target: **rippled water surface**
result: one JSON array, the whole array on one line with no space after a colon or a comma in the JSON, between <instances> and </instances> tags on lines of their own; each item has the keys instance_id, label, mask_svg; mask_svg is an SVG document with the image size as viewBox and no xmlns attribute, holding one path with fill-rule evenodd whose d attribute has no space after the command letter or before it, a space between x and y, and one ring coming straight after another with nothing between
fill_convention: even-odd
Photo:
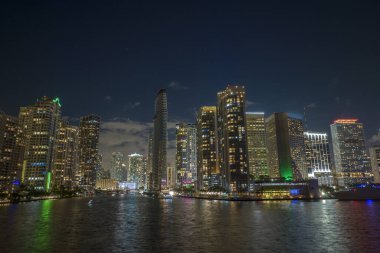
<instances>
[{"instance_id":1,"label":"rippled water surface","mask_svg":"<svg viewBox=\"0 0 380 253\"><path fill-rule=\"evenodd\" d=\"M380 202L344 202L332 200L323 200L316 202L290 201L269 202L235 202L186 199L160 200L141 196L129 195L124 197L97 197L93 199L93 205L88 205L88 198L74 199L50 200L5 206L0 206L0 252L327 252L347 252L351 251L364 252L380 252Z\"/></svg>"}]
</instances>

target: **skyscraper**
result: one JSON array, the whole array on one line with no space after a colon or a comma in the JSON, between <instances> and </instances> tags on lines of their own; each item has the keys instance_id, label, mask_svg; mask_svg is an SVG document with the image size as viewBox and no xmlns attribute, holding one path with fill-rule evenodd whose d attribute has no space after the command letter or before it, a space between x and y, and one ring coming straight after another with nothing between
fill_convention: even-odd
<instances>
[{"instance_id":1,"label":"skyscraper","mask_svg":"<svg viewBox=\"0 0 380 253\"><path fill-rule=\"evenodd\" d=\"M244 86L233 86L229 85L226 89L217 93L217 113L218 139L218 149L220 157L220 163L222 175L222 185L228 190L234 192L243 192L249 190L249 178L248 155L246 129L245 100L245 91Z\"/></svg>"},{"instance_id":2,"label":"skyscraper","mask_svg":"<svg viewBox=\"0 0 380 253\"><path fill-rule=\"evenodd\" d=\"M100 121L100 117L95 115L89 115L80 118L79 133L79 169L78 174L79 180L81 185L91 186L95 186L96 180L96 171L99 167L98 146L99 141Z\"/></svg>"},{"instance_id":3,"label":"skyscraper","mask_svg":"<svg viewBox=\"0 0 380 253\"><path fill-rule=\"evenodd\" d=\"M132 154L128 155L128 166L127 181L132 183L136 183L137 187L139 187L144 186L138 184L142 182L140 181L143 171L143 155L142 155L135 153L136 154Z\"/></svg>"},{"instance_id":4,"label":"skyscraper","mask_svg":"<svg viewBox=\"0 0 380 253\"><path fill-rule=\"evenodd\" d=\"M199 110L197 116L197 164L198 162L197 171L197 189L199 190L203 189L207 190L210 186L220 186L220 177L221 175L218 161L217 150L217 125L216 106L202 106Z\"/></svg>"},{"instance_id":5,"label":"skyscraper","mask_svg":"<svg viewBox=\"0 0 380 253\"><path fill-rule=\"evenodd\" d=\"M336 179L339 186L347 186L358 183L370 182L372 177L371 170L366 150L365 144L363 124L357 121L359 119L337 119L330 125L331 129L336 175Z\"/></svg>"},{"instance_id":6,"label":"skyscraper","mask_svg":"<svg viewBox=\"0 0 380 253\"><path fill-rule=\"evenodd\" d=\"M286 113L274 113L266 119L267 142L268 154L268 160L269 176L272 178L284 178L288 180L292 180L293 178L292 160L291 156L289 140L288 117Z\"/></svg>"},{"instance_id":7,"label":"skyscraper","mask_svg":"<svg viewBox=\"0 0 380 253\"><path fill-rule=\"evenodd\" d=\"M155 107L154 124L152 152L152 185L153 191L157 192L161 190L161 184L166 188L167 172L167 138L168 140L167 127L168 114L167 107L167 97L165 89L161 89L158 93L155 100Z\"/></svg>"},{"instance_id":8,"label":"skyscraper","mask_svg":"<svg viewBox=\"0 0 380 253\"><path fill-rule=\"evenodd\" d=\"M124 157L122 153L120 152L114 152L112 153L111 168L110 172L111 174L111 179L115 179L119 181L124 181L127 177L127 171L126 162L124 161Z\"/></svg>"},{"instance_id":9,"label":"skyscraper","mask_svg":"<svg viewBox=\"0 0 380 253\"><path fill-rule=\"evenodd\" d=\"M148 142L148 147L147 164L147 168L146 185L146 189L149 191L153 191L153 151L153 133L151 132L149 133Z\"/></svg>"},{"instance_id":10,"label":"skyscraper","mask_svg":"<svg viewBox=\"0 0 380 253\"><path fill-rule=\"evenodd\" d=\"M264 113L256 112L246 112L247 128L247 137L248 149L249 167L250 175L252 175L257 179L270 176L269 175L267 160L266 132L265 125L265 117Z\"/></svg>"},{"instance_id":11,"label":"skyscraper","mask_svg":"<svg viewBox=\"0 0 380 253\"><path fill-rule=\"evenodd\" d=\"M290 116L284 112L278 112L280 113L275 113L266 119L267 139L269 173L271 178L285 178L286 180L301 179L307 179L306 160L305 146L303 124L302 119Z\"/></svg>"},{"instance_id":12,"label":"skyscraper","mask_svg":"<svg viewBox=\"0 0 380 253\"><path fill-rule=\"evenodd\" d=\"M293 175L295 179L307 179L308 177L306 166L306 159L305 146L304 131L303 122L302 118L294 117L288 115L289 142L292 161Z\"/></svg>"},{"instance_id":13,"label":"skyscraper","mask_svg":"<svg viewBox=\"0 0 380 253\"><path fill-rule=\"evenodd\" d=\"M168 165L167 170L167 174L168 180L167 178L168 186L168 187L173 188L175 188L177 183L177 173L175 167Z\"/></svg>"},{"instance_id":14,"label":"skyscraper","mask_svg":"<svg viewBox=\"0 0 380 253\"><path fill-rule=\"evenodd\" d=\"M19 118L7 115L0 111L0 192L5 193L10 193L17 189L20 184L21 167L20 154L21 151L19 143L18 128L18 119Z\"/></svg>"},{"instance_id":15,"label":"skyscraper","mask_svg":"<svg viewBox=\"0 0 380 253\"><path fill-rule=\"evenodd\" d=\"M75 179L75 174L78 168L78 127L70 125L66 122L61 120L59 126L57 133L57 139L56 144L54 150L53 177L54 181L54 187L59 190L61 186L72 187Z\"/></svg>"},{"instance_id":16,"label":"skyscraper","mask_svg":"<svg viewBox=\"0 0 380 253\"><path fill-rule=\"evenodd\" d=\"M371 161L372 173L374 177L374 183L380 183L380 146L375 146L370 148L370 155Z\"/></svg>"},{"instance_id":17,"label":"skyscraper","mask_svg":"<svg viewBox=\"0 0 380 253\"><path fill-rule=\"evenodd\" d=\"M304 132L305 141L306 161L306 165L308 173L308 178L313 179L318 179L318 184L321 185L333 186L333 175L331 170L330 153L327 133Z\"/></svg>"},{"instance_id":18,"label":"skyscraper","mask_svg":"<svg viewBox=\"0 0 380 253\"><path fill-rule=\"evenodd\" d=\"M44 191L49 192L51 189L53 165L53 156L56 143L57 135L61 113L61 105L58 98L50 99L46 97L42 97L33 105L20 108L20 113L19 118L22 137L25 150L23 159L22 180L26 185L38 191Z\"/></svg>"},{"instance_id":19,"label":"skyscraper","mask_svg":"<svg viewBox=\"0 0 380 253\"><path fill-rule=\"evenodd\" d=\"M196 179L196 172L197 174L196 168L197 164L196 149L196 128L194 124L180 123L176 125L176 169L179 176L178 180L181 185L193 183Z\"/></svg>"}]
</instances>

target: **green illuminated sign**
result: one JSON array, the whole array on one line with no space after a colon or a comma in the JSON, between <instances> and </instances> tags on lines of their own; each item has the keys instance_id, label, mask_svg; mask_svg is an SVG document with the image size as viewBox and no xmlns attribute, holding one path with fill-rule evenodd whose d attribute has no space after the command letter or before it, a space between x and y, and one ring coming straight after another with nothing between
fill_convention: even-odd
<instances>
[{"instance_id":1,"label":"green illuminated sign","mask_svg":"<svg viewBox=\"0 0 380 253\"><path fill-rule=\"evenodd\" d=\"M60 99L57 97L53 99L53 102L56 103L61 107Z\"/></svg>"}]
</instances>

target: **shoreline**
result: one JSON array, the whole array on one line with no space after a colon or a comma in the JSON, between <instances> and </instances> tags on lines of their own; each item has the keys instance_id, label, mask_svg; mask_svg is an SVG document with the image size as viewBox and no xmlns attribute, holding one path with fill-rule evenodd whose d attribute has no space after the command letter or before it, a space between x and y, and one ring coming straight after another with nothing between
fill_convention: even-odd
<instances>
[{"instance_id":1,"label":"shoreline","mask_svg":"<svg viewBox=\"0 0 380 253\"><path fill-rule=\"evenodd\" d=\"M227 198L219 197L221 198L216 197L212 197L192 196L180 196L178 195L174 197L183 198L188 198L201 199L208 200L227 201L290 201L294 200L309 201L317 201L329 199L333 199L338 200L337 198L274 198L270 199L260 198L244 198L246 197L241 198L237 197L237 198L230 197L232 198Z\"/></svg>"},{"instance_id":2,"label":"shoreline","mask_svg":"<svg viewBox=\"0 0 380 253\"><path fill-rule=\"evenodd\" d=\"M0 201L0 205L12 204L16 204L32 202L46 200L56 200L63 199L74 198L83 197L81 196L72 196L68 197L52 196L45 196L43 197L38 197L30 199L24 200L13 201L11 200L4 201Z\"/></svg>"}]
</instances>

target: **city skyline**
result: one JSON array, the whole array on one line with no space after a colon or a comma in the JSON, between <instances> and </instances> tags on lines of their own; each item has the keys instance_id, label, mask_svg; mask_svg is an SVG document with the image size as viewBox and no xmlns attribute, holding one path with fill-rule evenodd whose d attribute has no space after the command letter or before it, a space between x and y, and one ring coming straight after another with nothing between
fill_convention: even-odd
<instances>
[{"instance_id":1,"label":"city skyline","mask_svg":"<svg viewBox=\"0 0 380 253\"><path fill-rule=\"evenodd\" d=\"M194 122L194 114L198 108L214 100L214 94L224 88L229 83L239 83L247 87L247 111L261 111L268 115L281 111L302 115L307 107L308 128L318 132L327 132L332 121L341 117L355 117L361 119L366 128L366 140L370 139L377 134L380 124L377 109L380 102L377 98L380 77L377 71L377 60L380 56L377 11L378 2L369 1L360 5L346 0L343 7L338 3L279 3L219 2L216 7L209 3L199 5L192 3L185 7L179 4L153 3L147 6L122 2L104 6L95 2L89 3L50 3L27 5L13 2L1 9L0 26L8 40L0 41L3 66L0 70L0 83L7 87L7 91L1 94L0 107L5 113L16 116L20 106L34 103L35 99L44 95L62 98L62 113L74 124L83 115L94 113L102 117L104 134L100 144L101 150L143 153L141 144L136 150L125 150L129 139L139 142L146 138L146 126L151 124L153 106L151 102L159 88L166 88L168 93L169 123L170 129L178 122ZM122 141L117 133L120 127L128 137ZM144 138L133 137L131 128L137 129ZM169 142L174 140L173 130Z\"/></svg>"}]
</instances>

